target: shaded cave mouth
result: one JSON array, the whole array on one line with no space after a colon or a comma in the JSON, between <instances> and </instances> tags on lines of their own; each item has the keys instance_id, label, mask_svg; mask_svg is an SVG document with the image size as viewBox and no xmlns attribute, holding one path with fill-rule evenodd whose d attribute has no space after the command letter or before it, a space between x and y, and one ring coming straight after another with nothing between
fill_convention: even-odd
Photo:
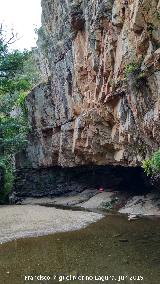
<instances>
[{"instance_id":1,"label":"shaded cave mouth","mask_svg":"<svg viewBox=\"0 0 160 284\"><path fill-rule=\"evenodd\" d=\"M102 188L106 191L111 191L126 192L132 195L143 195L149 193L153 188L150 183L148 177L144 173L141 167L135 167L113 166L99 166L94 165L90 166L82 166L69 168L55 167L48 168L28 169L21 169L17 170L15 180L14 187L14 191L18 197L53 197L68 194L74 192L79 193L87 189L93 190L97 189Z\"/></svg>"}]
</instances>

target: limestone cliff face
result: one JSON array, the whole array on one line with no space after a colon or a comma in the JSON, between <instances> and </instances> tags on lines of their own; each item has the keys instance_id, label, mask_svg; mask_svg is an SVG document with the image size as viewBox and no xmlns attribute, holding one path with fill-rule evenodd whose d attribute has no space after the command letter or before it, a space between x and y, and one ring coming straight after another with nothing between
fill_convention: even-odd
<instances>
[{"instance_id":1,"label":"limestone cliff face","mask_svg":"<svg viewBox=\"0 0 160 284\"><path fill-rule=\"evenodd\" d=\"M160 1L156 0L77 0L42 0L42 27L38 43L39 49L39 57L43 64L41 68L45 81L34 89L28 96L26 100L30 123L32 130L29 136L29 145L27 151L33 167L44 167L57 165L68 166L91 164L101 165L106 164L137 165L146 155L160 146L160 7Z\"/></svg>"}]
</instances>

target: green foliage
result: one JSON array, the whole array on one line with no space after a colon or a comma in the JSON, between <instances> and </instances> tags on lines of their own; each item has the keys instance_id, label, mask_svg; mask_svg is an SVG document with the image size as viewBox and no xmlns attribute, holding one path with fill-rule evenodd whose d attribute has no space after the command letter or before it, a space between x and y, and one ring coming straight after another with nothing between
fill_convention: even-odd
<instances>
[{"instance_id":1,"label":"green foliage","mask_svg":"<svg viewBox=\"0 0 160 284\"><path fill-rule=\"evenodd\" d=\"M41 79L40 74L38 70L34 59L33 56L32 52L29 52L28 55L27 59L24 61L23 66L23 71L20 78L21 78L21 80L27 81L29 85L27 87L27 91L29 86L31 88L34 86L39 83Z\"/></svg>"},{"instance_id":2,"label":"green foliage","mask_svg":"<svg viewBox=\"0 0 160 284\"><path fill-rule=\"evenodd\" d=\"M119 201L120 201L118 197L114 196L113 196L111 200L107 202L104 202L103 204L103 208L107 210L107 211L111 211L115 209L116 207L117 205L118 207Z\"/></svg>"},{"instance_id":3,"label":"green foliage","mask_svg":"<svg viewBox=\"0 0 160 284\"><path fill-rule=\"evenodd\" d=\"M160 150L157 151L151 155L151 157L147 159L142 162L142 167L147 174L148 175L153 175L160 172Z\"/></svg>"},{"instance_id":4,"label":"green foliage","mask_svg":"<svg viewBox=\"0 0 160 284\"><path fill-rule=\"evenodd\" d=\"M14 167L13 157L25 147L27 143L26 137L28 132L28 125L26 116L25 101L26 96L28 91L37 83L39 79L39 75L34 63L32 56L32 52L26 51L26 50L22 52L17 50L10 51L9 46L11 40L7 41L4 35L3 28L1 24L0 31L0 167L4 169L4 180L5 178L4 192L0 194L0 199L5 199L8 193L12 186L13 176L13 165ZM15 39L13 33L11 39Z\"/></svg>"},{"instance_id":5,"label":"green foliage","mask_svg":"<svg viewBox=\"0 0 160 284\"><path fill-rule=\"evenodd\" d=\"M0 95L2 95L6 93L13 93L16 91L25 91L29 89L30 85L30 83L27 77L22 77L23 70L24 66L24 62L29 58L30 54L31 53L27 51L21 52L16 50L11 52L9 52L8 47L4 41L3 38L3 34L1 30L0 32Z\"/></svg>"},{"instance_id":6,"label":"green foliage","mask_svg":"<svg viewBox=\"0 0 160 284\"><path fill-rule=\"evenodd\" d=\"M125 67L125 77L127 78L129 74L133 73L135 70L139 68L139 65L136 63L129 63L131 64L127 64Z\"/></svg>"},{"instance_id":7,"label":"green foliage","mask_svg":"<svg viewBox=\"0 0 160 284\"><path fill-rule=\"evenodd\" d=\"M22 115L18 117L4 117L0 119L0 156L3 155L13 154L22 149L23 149L27 142L26 138L26 134L28 130L27 122L25 120Z\"/></svg>"},{"instance_id":8,"label":"green foliage","mask_svg":"<svg viewBox=\"0 0 160 284\"><path fill-rule=\"evenodd\" d=\"M5 188L1 189L0 194L0 203L3 202L7 201L7 198L10 191L11 190L14 178L13 173L12 163L9 156L4 158L1 157L0 160L0 166L3 170L4 174L4 187Z\"/></svg>"}]
</instances>

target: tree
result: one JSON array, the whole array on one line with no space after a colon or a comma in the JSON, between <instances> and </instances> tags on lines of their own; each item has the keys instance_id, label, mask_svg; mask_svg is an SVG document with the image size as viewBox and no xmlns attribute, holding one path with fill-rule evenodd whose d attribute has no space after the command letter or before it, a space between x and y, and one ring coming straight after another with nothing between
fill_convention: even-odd
<instances>
[{"instance_id":1,"label":"tree","mask_svg":"<svg viewBox=\"0 0 160 284\"><path fill-rule=\"evenodd\" d=\"M16 36L12 33L9 39L6 38L4 29L2 24L0 27L0 167L4 168L5 180L4 190L0 192L0 200L5 199L11 187L13 177L12 173L13 169L13 159L16 153L23 149L27 143L26 136L28 129L26 114L24 103L25 97L28 91L37 83L39 79L39 75L34 63L32 56L32 52L26 50L22 52L17 50L10 51L10 45L16 40Z\"/></svg>"}]
</instances>

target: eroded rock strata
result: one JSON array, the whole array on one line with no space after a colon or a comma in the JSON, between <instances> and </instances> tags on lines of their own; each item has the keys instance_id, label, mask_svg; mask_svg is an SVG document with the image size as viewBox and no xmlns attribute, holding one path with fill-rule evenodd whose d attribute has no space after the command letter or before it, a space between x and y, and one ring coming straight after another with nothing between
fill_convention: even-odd
<instances>
[{"instance_id":1,"label":"eroded rock strata","mask_svg":"<svg viewBox=\"0 0 160 284\"><path fill-rule=\"evenodd\" d=\"M130 0L126 1L112 0L42 0L42 26L39 31L38 48L35 52L36 60L43 77L43 82L34 88L26 99L26 105L30 127L29 142L24 158L17 159L17 167L22 169L17 170L14 188L17 196L22 197L31 196L35 197L46 196L52 196L66 193L70 191L82 191L87 188L98 188L102 185L105 189L122 190L129 190L133 192L146 191L141 169L134 167L139 165L142 160L153 151L158 149L160 145L160 33L160 0Z\"/></svg>"},{"instance_id":2,"label":"eroded rock strata","mask_svg":"<svg viewBox=\"0 0 160 284\"><path fill-rule=\"evenodd\" d=\"M158 149L160 142L160 124L159 120L160 112L160 0L134 0L123 1L115 0L68 0L42 0L42 27L39 33L37 60L45 81L38 86L27 96L26 103L30 123L32 130L29 136L28 156L33 168L58 166L69 167L88 164L105 165L124 165L135 166L152 151Z\"/></svg>"}]
</instances>

